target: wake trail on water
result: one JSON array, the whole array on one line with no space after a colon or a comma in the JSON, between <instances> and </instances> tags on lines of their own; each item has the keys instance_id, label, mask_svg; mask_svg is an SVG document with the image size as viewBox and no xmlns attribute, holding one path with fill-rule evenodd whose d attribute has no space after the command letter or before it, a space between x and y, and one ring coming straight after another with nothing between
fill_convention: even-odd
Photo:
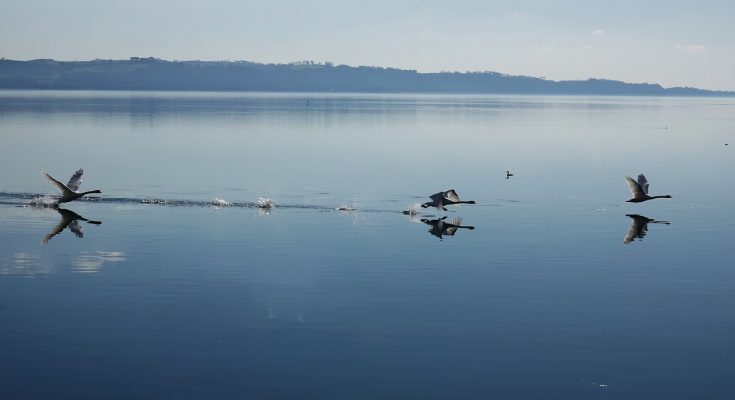
<instances>
[{"instance_id":1,"label":"wake trail on water","mask_svg":"<svg viewBox=\"0 0 735 400\"><path fill-rule=\"evenodd\" d=\"M244 208L265 210L282 209L294 209L311 210L323 212L344 211L342 207L336 207L314 204L297 204L277 203L268 198L260 197L255 202L243 201L229 201L216 196L209 200L171 199L157 198L113 197L85 197L74 201L77 202L115 204L142 204L156 206L181 207L214 207L219 209L228 208ZM23 192L0 192L0 204L27 207L53 207L57 205L57 199L47 195ZM377 209L351 209L351 211L370 212L402 212L399 210Z\"/></svg>"}]
</instances>

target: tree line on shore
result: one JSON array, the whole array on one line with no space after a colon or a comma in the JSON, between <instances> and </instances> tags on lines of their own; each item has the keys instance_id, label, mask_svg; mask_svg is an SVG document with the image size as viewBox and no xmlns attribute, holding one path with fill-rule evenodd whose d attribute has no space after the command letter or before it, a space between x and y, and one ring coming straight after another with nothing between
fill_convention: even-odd
<instances>
[{"instance_id":1,"label":"tree line on shore","mask_svg":"<svg viewBox=\"0 0 735 400\"><path fill-rule=\"evenodd\" d=\"M127 60L61 61L46 59L23 61L0 59L0 88L7 89L111 90L161 90L315 92L357 92L386 93L399 92L434 93L552 94L595 95L705 96L735 96L735 92L713 91L686 87L664 88L658 84L632 83L603 79L556 81L536 77L507 75L495 72L455 72L421 73L414 70L361 66L357 67L307 61L284 64L269 64L244 61L170 61L153 58L132 57Z\"/></svg>"}]
</instances>

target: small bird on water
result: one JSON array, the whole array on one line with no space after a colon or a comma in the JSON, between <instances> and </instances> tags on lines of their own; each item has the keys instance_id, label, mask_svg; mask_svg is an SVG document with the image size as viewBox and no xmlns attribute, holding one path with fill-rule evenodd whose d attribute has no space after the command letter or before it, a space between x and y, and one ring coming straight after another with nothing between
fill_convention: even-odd
<instances>
[{"instance_id":1,"label":"small bird on water","mask_svg":"<svg viewBox=\"0 0 735 400\"><path fill-rule=\"evenodd\" d=\"M627 182L633 197L626 202L642 202L653 199L662 198L672 198L672 196L668 195L652 196L648 195L649 188L649 184L644 174L639 174L637 182L633 178L626 176L625 181Z\"/></svg>"},{"instance_id":2,"label":"small bird on water","mask_svg":"<svg viewBox=\"0 0 735 400\"><path fill-rule=\"evenodd\" d=\"M61 192L61 197L56 201L55 205L62 203L69 202L80 198L88 194L97 193L101 193L101 190L93 190L85 192L78 192L79 187L82 183L83 169L80 169L74 173L66 185L55 179L46 172L42 171L46 178L52 182Z\"/></svg>"},{"instance_id":3,"label":"small bird on water","mask_svg":"<svg viewBox=\"0 0 735 400\"><path fill-rule=\"evenodd\" d=\"M437 193L430 196L431 201L420 205L423 208L432 207L436 207L437 209L447 211L445 205L460 204L476 204L475 201L462 201L459 197L454 189L449 189L449 190Z\"/></svg>"}]
</instances>

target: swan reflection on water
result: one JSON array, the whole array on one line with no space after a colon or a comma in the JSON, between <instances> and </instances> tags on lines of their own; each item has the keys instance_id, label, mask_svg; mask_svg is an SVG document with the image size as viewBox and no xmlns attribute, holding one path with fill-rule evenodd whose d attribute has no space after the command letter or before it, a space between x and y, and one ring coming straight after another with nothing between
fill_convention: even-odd
<instances>
[{"instance_id":1,"label":"swan reflection on water","mask_svg":"<svg viewBox=\"0 0 735 400\"><path fill-rule=\"evenodd\" d=\"M648 223L659 223L667 225L671 225L669 221L662 221L649 218L641 215L635 214L625 214L632 219L630 227L624 239L623 244L628 244L633 242L637 237L639 241L643 239L647 233Z\"/></svg>"},{"instance_id":2,"label":"swan reflection on water","mask_svg":"<svg viewBox=\"0 0 735 400\"><path fill-rule=\"evenodd\" d=\"M474 230L475 226L465 226L461 225L462 221L462 218L458 217L453 218L449 223L444 220L448 217L445 216L438 219L422 219L419 221L431 226L429 233L441 239L445 236L454 236L459 229L465 229Z\"/></svg>"},{"instance_id":3,"label":"swan reflection on water","mask_svg":"<svg viewBox=\"0 0 735 400\"><path fill-rule=\"evenodd\" d=\"M70 210L56 207L54 209L61 215L61 219L57 225L44 237L42 243L47 244L49 240L60 233L68 227L70 231L74 233L79 238L83 238L84 233L81 224L77 221L83 221L95 225L100 225L102 221L97 221L89 220Z\"/></svg>"}]
</instances>

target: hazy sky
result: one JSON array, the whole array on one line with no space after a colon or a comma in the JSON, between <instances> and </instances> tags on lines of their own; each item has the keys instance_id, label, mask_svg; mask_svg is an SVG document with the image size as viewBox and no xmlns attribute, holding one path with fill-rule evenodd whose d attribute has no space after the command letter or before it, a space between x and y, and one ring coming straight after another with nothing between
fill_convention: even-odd
<instances>
[{"instance_id":1,"label":"hazy sky","mask_svg":"<svg viewBox=\"0 0 735 400\"><path fill-rule=\"evenodd\" d=\"M53 58L62 60L121 59L133 56L150 56L167 59L240 60L281 63L300 60L329 61L338 64L384 66L430 71L467 71L490 70L504 73L562 79L611 78L632 82L648 82L671 86L691 86L709 89L735 90L735 1L531 1L361 0L262 1L210 0L204 1L0 0L0 57L14 59Z\"/></svg>"}]
</instances>

